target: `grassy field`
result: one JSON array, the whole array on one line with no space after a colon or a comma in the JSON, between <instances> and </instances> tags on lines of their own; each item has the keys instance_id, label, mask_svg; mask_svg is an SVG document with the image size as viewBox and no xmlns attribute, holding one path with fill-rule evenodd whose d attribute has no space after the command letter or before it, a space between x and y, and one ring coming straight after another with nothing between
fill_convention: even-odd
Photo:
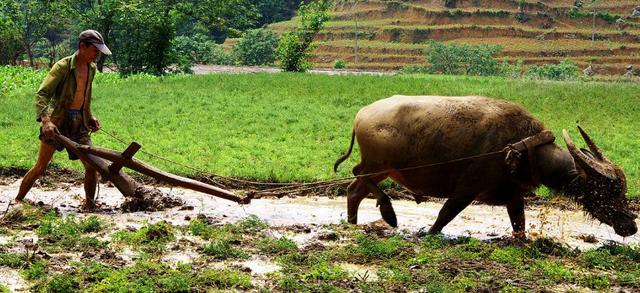
<instances>
[{"instance_id":1,"label":"grassy field","mask_svg":"<svg viewBox=\"0 0 640 293\"><path fill-rule=\"evenodd\" d=\"M9 211L0 231L2 235L33 235L40 240L36 247L38 253L16 249L24 244L12 239L0 246L0 266L5 271L17 271L31 292L119 292L125 287L131 292L206 292L211 290L265 292L571 292L609 291L636 292L640 286L640 247L607 243L598 249L579 251L545 237L525 243L508 238L485 242L469 237L447 238L440 235L420 238L409 232L380 229L373 226L360 227L343 223L318 226L271 226L253 215L235 223L223 223L216 219L201 217L177 226L163 221L143 224L139 227L123 228L104 216L62 216L54 212L26 206ZM303 243L296 242L303 237L312 239ZM1 292L10 292L1 283Z\"/></svg>"},{"instance_id":2,"label":"grassy field","mask_svg":"<svg viewBox=\"0 0 640 293\"><path fill-rule=\"evenodd\" d=\"M284 73L280 74L264 74L177 76L163 78L139 77L122 80L113 75L100 75L95 85L93 111L106 130L128 141L136 140L148 151L207 172L266 181L307 181L348 175L359 155L352 155L336 175L331 171L334 161L348 148L353 118L360 108L372 102L395 94L416 95L482 95L515 101L525 106L560 138L563 127L569 129L575 140L581 143L575 127L576 121L585 128L610 158L622 166L628 177L631 197L636 197L640 189L640 167L638 161L640 142L637 138L640 85L629 83L557 82L442 76L334 76ZM33 101L37 85L28 84L10 91L0 99L0 144L0 167L29 168L34 163L38 148L38 127L35 121ZM138 157L170 172L193 175L193 171L139 153ZM99 132L91 136L96 145L123 150L124 145ZM79 164L68 161L62 153L53 158L55 165L79 169Z\"/></svg>"}]
</instances>

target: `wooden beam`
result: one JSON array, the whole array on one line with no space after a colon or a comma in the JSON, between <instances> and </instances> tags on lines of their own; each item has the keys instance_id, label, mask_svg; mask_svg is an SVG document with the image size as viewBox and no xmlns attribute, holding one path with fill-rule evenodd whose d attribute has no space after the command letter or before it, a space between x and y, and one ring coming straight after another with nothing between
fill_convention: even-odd
<instances>
[{"instance_id":1,"label":"wooden beam","mask_svg":"<svg viewBox=\"0 0 640 293\"><path fill-rule=\"evenodd\" d=\"M123 159L131 159L135 154L141 147L141 145L136 142L132 142L122 154ZM109 167L109 171L112 173L118 173L123 166L122 164L117 162L113 162Z\"/></svg>"},{"instance_id":2,"label":"wooden beam","mask_svg":"<svg viewBox=\"0 0 640 293\"><path fill-rule=\"evenodd\" d=\"M149 176L168 183L172 185L186 188L205 193L242 204L247 204L251 201L250 197L240 197L231 192L224 189L191 179L165 172L134 158L126 158L120 153L113 150L78 144L65 137L67 141L65 145L68 145L84 156L96 157L104 159L123 166ZM108 173L108 167L106 167L104 172ZM105 178L110 178L108 174Z\"/></svg>"},{"instance_id":3,"label":"wooden beam","mask_svg":"<svg viewBox=\"0 0 640 293\"><path fill-rule=\"evenodd\" d=\"M135 180L121 170L113 173L109 171L109 163L101 158L83 151L81 150L87 145L82 145L72 141L68 138L62 135L58 135L56 138L61 143L70 151L79 157L82 161L87 163L99 172L102 177L112 182L121 193L126 197L133 197L138 184Z\"/></svg>"}]
</instances>

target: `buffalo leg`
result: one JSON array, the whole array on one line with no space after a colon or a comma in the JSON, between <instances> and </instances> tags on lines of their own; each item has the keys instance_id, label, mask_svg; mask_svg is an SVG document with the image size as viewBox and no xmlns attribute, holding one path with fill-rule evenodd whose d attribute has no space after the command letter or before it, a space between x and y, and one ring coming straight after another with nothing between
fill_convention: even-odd
<instances>
[{"instance_id":1,"label":"buffalo leg","mask_svg":"<svg viewBox=\"0 0 640 293\"><path fill-rule=\"evenodd\" d=\"M357 215L360 204L365 197L370 193L367 187L363 178L358 178L349 185L347 189L347 202L348 222L352 224L357 224Z\"/></svg>"},{"instance_id":2,"label":"buffalo leg","mask_svg":"<svg viewBox=\"0 0 640 293\"><path fill-rule=\"evenodd\" d=\"M364 179L366 180L366 184L369 190L374 194L377 199L377 206L378 206L383 219L386 223L393 227L397 227L397 218L391 203L389 196L384 193L377 185L376 183L369 179Z\"/></svg>"},{"instance_id":3,"label":"buffalo leg","mask_svg":"<svg viewBox=\"0 0 640 293\"><path fill-rule=\"evenodd\" d=\"M440 233L442 229L473 201L473 197L463 197L459 198L451 198L446 201L441 209L434 225L429 229L428 234L436 234Z\"/></svg>"},{"instance_id":4,"label":"buffalo leg","mask_svg":"<svg viewBox=\"0 0 640 293\"><path fill-rule=\"evenodd\" d=\"M507 204L507 210L511 223L513 230L513 235L517 238L525 238L525 221L524 204L524 200L520 195L514 199Z\"/></svg>"}]
</instances>

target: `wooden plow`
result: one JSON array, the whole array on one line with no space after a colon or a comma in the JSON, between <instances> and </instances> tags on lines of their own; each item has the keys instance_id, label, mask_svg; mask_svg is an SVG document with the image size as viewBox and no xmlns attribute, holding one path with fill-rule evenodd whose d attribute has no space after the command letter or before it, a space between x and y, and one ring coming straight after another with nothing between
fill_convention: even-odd
<instances>
[{"instance_id":1,"label":"wooden plow","mask_svg":"<svg viewBox=\"0 0 640 293\"><path fill-rule=\"evenodd\" d=\"M141 185L128 175L121 170L125 167L172 185L181 187L212 195L241 204L247 204L251 201L251 197L240 197L227 190L198 181L162 171L152 166L133 157L142 146L136 142L132 142L123 152L119 152L109 149L79 144L59 133L56 137L59 142L64 145L66 149L78 156L81 160L89 164L98 171L103 178L111 181L122 194L126 197L133 197L137 188Z\"/></svg>"}]
</instances>

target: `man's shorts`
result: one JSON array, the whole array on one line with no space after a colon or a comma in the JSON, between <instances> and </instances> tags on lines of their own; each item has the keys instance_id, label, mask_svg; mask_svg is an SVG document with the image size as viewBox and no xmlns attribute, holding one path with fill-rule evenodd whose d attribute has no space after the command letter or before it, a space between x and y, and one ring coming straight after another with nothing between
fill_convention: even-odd
<instances>
[{"instance_id":1,"label":"man's shorts","mask_svg":"<svg viewBox=\"0 0 640 293\"><path fill-rule=\"evenodd\" d=\"M89 130L85 126L83 122L82 110L65 110L65 117L62 124L58 129L60 133L75 142L85 145L91 145L92 143L89 134ZM63 145L54 139L48 139L45 137L41 126L40 130L39 139L43 142L48 144L54 146L57 151L61 151L65 148ZM78 160L77 156L68 150L67 151L70 160Z\"/></svg>"}]
</instances>

